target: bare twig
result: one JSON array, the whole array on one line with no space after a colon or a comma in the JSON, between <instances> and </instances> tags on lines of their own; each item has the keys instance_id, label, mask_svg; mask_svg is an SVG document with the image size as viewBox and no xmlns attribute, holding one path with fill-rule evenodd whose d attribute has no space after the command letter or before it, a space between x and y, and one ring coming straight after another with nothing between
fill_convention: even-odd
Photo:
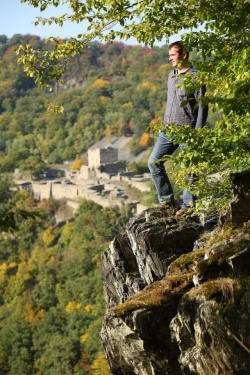
<instances>
[{"instance_id":1,"label":"bare twig","mask_svg":"<svg viewBox=\"0 0 250 375\"><path fill-rule=\"evenodd\" d=\"M250 353L250 349L238 338L234 335L228 327L226 327L228 336L230 336L246 351L249 355Z\"/></svg>"}]
</instances>

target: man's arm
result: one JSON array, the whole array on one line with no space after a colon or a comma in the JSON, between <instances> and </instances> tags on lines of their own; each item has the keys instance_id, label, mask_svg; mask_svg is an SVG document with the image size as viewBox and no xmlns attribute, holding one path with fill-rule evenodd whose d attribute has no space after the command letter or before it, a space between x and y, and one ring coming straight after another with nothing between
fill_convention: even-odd
<instances>
[{"instance_id":1,"label":"man's arm","mask_svg":"<svg viewBox=\"0 0 250 375\"><path fill-rule=\"evenodd\" d=\"M203 85L197 94L196 100L198 100L198 111L196 123L195 129L197 130L200 128L204 127L205 124L207 119L208 113L208 105L204 106L202 102L202 100L200 100L200 97L202 97L205 95L206 89L205 85Z\"/></svg>"}]
</instances>

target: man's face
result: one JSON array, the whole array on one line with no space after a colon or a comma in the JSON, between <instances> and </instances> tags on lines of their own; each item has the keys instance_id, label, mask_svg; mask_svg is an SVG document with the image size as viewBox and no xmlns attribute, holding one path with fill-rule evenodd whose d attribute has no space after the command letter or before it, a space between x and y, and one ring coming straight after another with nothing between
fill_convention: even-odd
<instances>
[{"instance_id":1,"label":"man's face","mask_svg":"<svg viewBox=\"0 0 250 375\"><path fill-rule=\"evenodd\" d=\"M176 47L171 47L169 50L169 59L171 62L174 68L177 68L180 63L183 59L185 55L180 55Z\"/></svg>"}]
</instances>

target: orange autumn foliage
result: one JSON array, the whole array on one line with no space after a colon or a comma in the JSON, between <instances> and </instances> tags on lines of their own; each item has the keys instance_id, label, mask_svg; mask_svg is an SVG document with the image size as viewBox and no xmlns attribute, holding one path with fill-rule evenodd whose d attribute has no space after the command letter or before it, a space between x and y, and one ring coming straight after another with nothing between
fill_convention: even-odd
<instances>
[{"instance_id":1,"label":"orange autumn foliage","mask_svg":"<svg viewBox=\"0 0 250 375\"><path fill-rule=\"evenodd\" d=\"M151 120L150 124L154 124L159 122L160 119L159 118L155 118Z\"/></svg>"},{"instance_id":2,"label":"orange autumn foliage","mask_svg":"<svg viewBox=\"0 0 250 375\"><path fill-rule=\"evenodd\" d=\"M101 78L98 79L92 84L96 87L100 89L104 89L105 88L109 85L109 81L105 79Z\"/></svg>"},{"instance_id":3,"label":"orange autumn foliage","mask_svg":"<svg viewBox=\"0 0 250 375\"><path fill-rule=\"evenodd\" d=\"M83 165L83 161L80 159L76 159L74 163L70 166L70 170L80 170L82 165Z\"/></svg>"},{"instance_id":4,"label":"orange autumn foliage","mask_svg":"<svg viewBox=\"0 0 250 375\"><path fill-rule=\"evenodd\" d=\"M146 147L148 145L149 139L149 134L147 133L143 133L143 135L142 135L140 140L140 144L142 147Z\"/></svg>"},{"instance_id":5,"label":"orange autumn foliage","mask_svg":"<svg viewBox=\"0 0 250 375\"><path fill-rule=\"evenodd\" d=\"M27 323L32 327L30 328L34 328L41 324L43 320L45 315L45 309L37 310L30 306L29 307L25 313L25 319Z\"/></svg>"}]
</instances>

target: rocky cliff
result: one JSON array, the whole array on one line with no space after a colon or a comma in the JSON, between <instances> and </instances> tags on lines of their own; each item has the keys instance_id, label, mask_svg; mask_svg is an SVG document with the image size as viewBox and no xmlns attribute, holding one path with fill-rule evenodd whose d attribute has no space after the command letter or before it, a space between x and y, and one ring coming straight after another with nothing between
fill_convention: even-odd
<instances>
[{"instance_id":1,"label":"rocky cliff","mask_svg":"<svg viewBox=\"0 0 250 375\"><path fill-rule=\"evenodd\" d=\"M199 219L190 215L179 217L175 215L175 211L158 208L148 209L128 223L126 233L118 235L112 242L108 251L103 254L104 286L108 311L104 317L101 337L112 374L117 375L244 375L250 374L250 344L249 315L250 303L249 280L249 251L250 173L233 175L233 200L220 218L218 224L208 232Z\"/></svg>"}]
</instances>

